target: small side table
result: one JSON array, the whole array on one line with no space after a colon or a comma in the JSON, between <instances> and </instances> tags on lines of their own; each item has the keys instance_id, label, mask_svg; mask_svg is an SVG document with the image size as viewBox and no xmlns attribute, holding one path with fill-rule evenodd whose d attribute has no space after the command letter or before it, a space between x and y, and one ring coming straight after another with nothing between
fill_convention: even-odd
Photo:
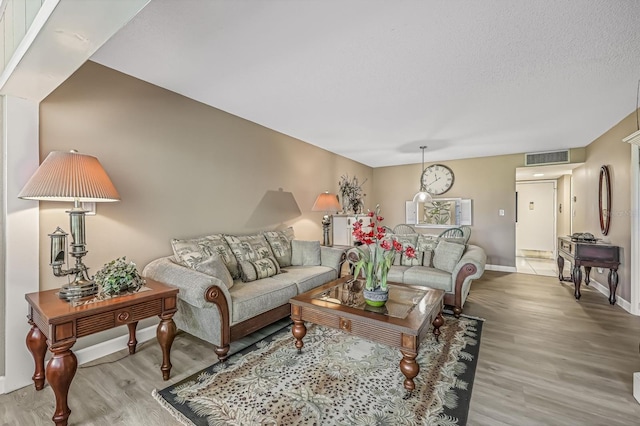
<instances>
[{"instance_id":1,"label":"small side table","mask_svg":"<svg viewBox=\"0 0 640 426\"><path fill-rule=\"evenodd\" d=\"M147 290L106 300L74 307L71 303L61 300L56 294L58 290L51 290L26 294L25 297L29 305L28 322L32 326L26 337L26 344L34 359L35 367L33 378L36 390L42 390L46 378L54 392L56 401L56 408L52 420L58 426L66 426L71 411L67 403L68 392L77 368L77 360L71 349L78 338L126 324L129 330L128 348L130 354L135 354L137 342L135 332L139 320L157 315L161 318L157 330L157 338L163 353L161 369L164 381L169 379L171 368L170 351L176 332L176 327L172 318L177 309L176 301L178 290L153 280L146 279ZM44 360L47 348L51 351L52 356L44 369Z\"/></svg>"}]
</instances>

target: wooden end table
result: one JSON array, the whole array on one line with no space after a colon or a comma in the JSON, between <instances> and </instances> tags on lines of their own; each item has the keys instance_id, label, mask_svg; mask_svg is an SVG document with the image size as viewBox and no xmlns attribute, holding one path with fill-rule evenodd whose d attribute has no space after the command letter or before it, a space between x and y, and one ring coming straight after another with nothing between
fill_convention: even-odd
<instances>
[{"instance_id":1,"label":"wooden end table","mask_svg":"<svg viewBox=\"0 0 640 426\"><path fill-rule=\"evenodd\" d=\"M305 321L338 329L350 334L393 347L399 348L403 356L399 366L405 377L404 386L409 393L415 389L414 379L421 370L416 360L419 345L432 325L436 339L440 334L439 328L445 323L442 315L444 291L389 282L389 299L383 308L372 308L365 304L362 294L363 280L354 281L352 276L347 276L328 283L290 299L291 309L291 317L294 323L292 330L293 335L296 339L296 347L300 353L304 345L302 340L306 333Z\"/></svg>"},{"instance_id":2,"label":"wooden end table","mask_svg":"<svg viewBox=\"0 0 640 426\"><path fill-rule=\"evenodd\" d=\"M153 280L146 278L146 286L149 290L125 295L102 301L76 306L60 299L57 294L58 290L51 290L26 294L25 297L29 305L28 322L32 326L26 337L26 344L34 359L35 367L33 378L36 390L42 390L46 378L54 392L56 401L56 408L52 419L57 426L66 426L71 411L67 403L68 392L77 368L77 360L71 349L78 338L126 324L129 330L128 348L130 354L135 354L137 342L135 332L139 320L157 315L161 318L157 330L157 339L162 349L163 357L161 368L164 381L169 379L171 368L170 351L176 332L176 327L172 318L176 310L176 301L178 290ZM44 369L44 360L47 348L51 351L52 356Z\"/></svg>"}]
</instances>

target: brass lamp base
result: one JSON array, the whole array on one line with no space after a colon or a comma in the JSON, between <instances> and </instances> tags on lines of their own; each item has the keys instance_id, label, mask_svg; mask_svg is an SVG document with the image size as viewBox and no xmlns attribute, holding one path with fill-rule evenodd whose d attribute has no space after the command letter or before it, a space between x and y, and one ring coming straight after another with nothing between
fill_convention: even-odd
<instances>
[{"instance_id":1,"label":"brass lamp base","mask_svg":"<svg viewBox=\"0 0 640 426\"><path fill-rule=\"evenodd\" d=\"M62 286L59 292L59 298L68 301L77 300L86 297L92 296L98 293L99 287L94 281L81 280Z\"/></svg>"}]
</instances>

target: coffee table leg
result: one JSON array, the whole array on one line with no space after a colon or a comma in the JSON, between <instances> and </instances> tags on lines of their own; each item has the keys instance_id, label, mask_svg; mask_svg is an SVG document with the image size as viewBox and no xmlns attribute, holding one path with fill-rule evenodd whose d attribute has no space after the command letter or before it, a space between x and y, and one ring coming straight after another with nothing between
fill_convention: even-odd
<instances>
[{"instance_id":1,"label":"coffee table leg","mask_svg":"<svg viewBox=\"0 0 640 426\"><path fill-rule=\"evenodd\" d=\"M407 391L412 392L415 388L415 384L413 380L418 374L420 370L419 364L415 360L417 353L401 351L403 358L400 362L400 369L406 378L404 381L404 386Z\"/></svg>"},{"instance_id":2,"label":"coffee table leg","mask_svg":"<svg viewBox=\"0 0 640 426\"><path fill-rule=\"evenodd\" d=\"M442 315L442 314L441 310L437 315L432 324L433 324L434 330L433 328L433 333L435 336L437 341L439 342L439 337L441 333L440 331L440 327L444 324L444 319Z\"/></svg>"},{"instance_id":3,"label":"coffee table leg","mask_svg":"<svg viewBox=\"0 0 640 426\"><path fill-rule=\"evenodd\" d=\"M306 328L303 321L294 319L294 324L292 328L292 333L296 340L295 346L298 350L298 353L301 353L304 344L302 340L306 333Z\"/></svg>"}]
</instances>

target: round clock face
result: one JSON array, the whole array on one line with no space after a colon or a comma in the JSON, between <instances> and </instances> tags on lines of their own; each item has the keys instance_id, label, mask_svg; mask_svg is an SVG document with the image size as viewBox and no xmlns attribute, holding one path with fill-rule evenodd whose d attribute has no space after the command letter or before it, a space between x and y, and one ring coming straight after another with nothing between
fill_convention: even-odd
<instances>
[{"instance_id":1,"label":"round clock face","mask_svg":"<svg viewBox=\"0 0 640 426\"><path fill-rule=\"evenodd\" d=\"M440 195L446 193L452 186L454 182L454 174L450 168L444 165L439 164L435 164L425 168L421 177L421 183L431 195Z\"/></svg>"}]
</instances>

